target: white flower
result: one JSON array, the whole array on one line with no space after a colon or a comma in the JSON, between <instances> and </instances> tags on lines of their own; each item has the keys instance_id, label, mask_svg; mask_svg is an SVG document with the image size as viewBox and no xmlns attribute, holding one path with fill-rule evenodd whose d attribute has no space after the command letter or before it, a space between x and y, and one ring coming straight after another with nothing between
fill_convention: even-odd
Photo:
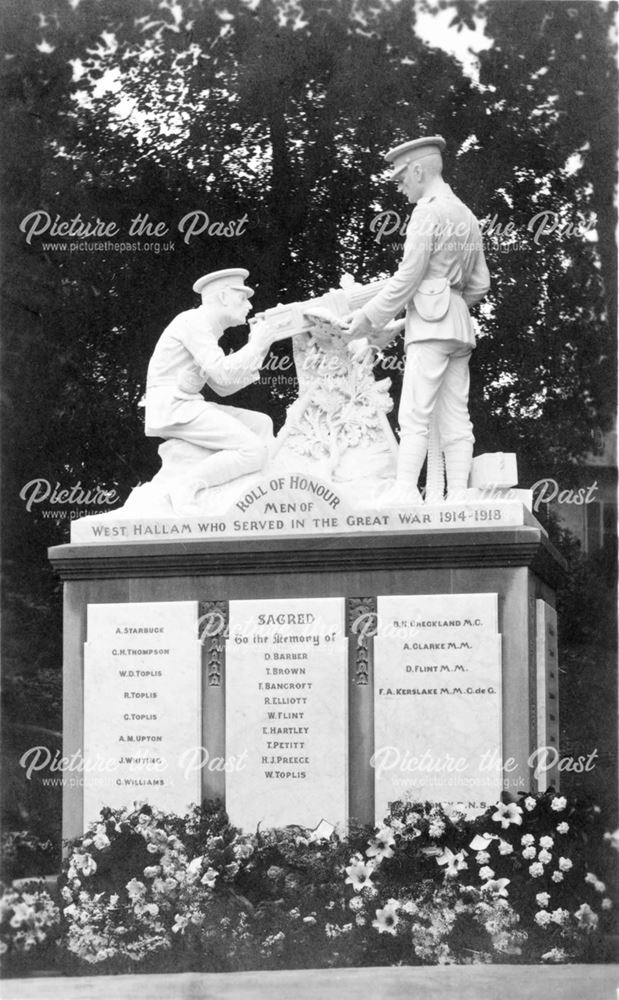
<instances>
[{"instance_id":1,"label":"white flower","mask_svg":"<svg viewBox=\"0 0 619 1000\"><path fill-rule=\"evenodd\" d=\"M535 878L543 875L544 870L543 865L538 862L536 862L529 866L529 872L531 876Z\"/></svg>"},{"instance_id":2,"label":"white flower","mask_svg":"<svg viewBox=\"0 0 619 1000\"><path fill-rule=\"evenodd\" d=\"M558 863L560 871L566 872L572 869L573 865L572 860L560 856Z\"/></svg>"},{"instance_id":3,"label":"white flower","mask_svg":"<svg viewBox=\"0 0 619 1000\"><path fill-rule=\"evenodd\" d=\"M601 908L604 910L609 910L612 908L613 904L611 899L607 897L606 897L602 899L601 904Z\"/></svg>"},{"instance_id":4,"label":"white flower","mask_svg":"<svg viewBox=\"0 0 619 1000\"><path fill-rule=\"evenodd\" d=\"M561 926L561 925L565 924L569 917L569 910L558 908L550 913L550 917L552 921Z\"/></svg>"},{"instance_id":5,"label":"white flower","mask_svg":"<svg viewBox=\"0 0 619 1000\"><path fill-rule=\"evenodd\" d=\"M387 827L382 827L376 834L365 853L369 857L374 857L378 860L387 859L393 857L394 852L392 848L395 843L395 840L392 831Z\"/></svg>"},{"instance_id":6,"label":"white flower","mask_svg":"<svg viewBox=\"0 0 619 1000\"><path fill-rule=\"evenodd\" d=\"M552 854L545 850L541 850L538 855L538 859L542 864L546 864L550 862L552 858Z\"/></svg>"},{"instance_id":7,"label":"white flower","mask_svg":"<svg viewBox=\"0 0 619 1000\"><path fill-rule=\"evenodd\" d=\"M545 892L540 893L536 894L536 902L538 906L545 908L548 906L550 899L549 893Z\"/></svg>"},{"instance_id":8,"label":"white flower","mask_svg":"<svg viewBox=\"0 0 619 1000\"><path fill-rule=\"evenodd\" d=\"M608 832L604 833L604 839L609 843L612 848L619 851L619 828L612 833Z\"/></svg>"},{"instance_id":9,"label":"white flower","mask_svg":"<svg viewBox=\"0 0 619 1000\"><path fill-rule=\"evenodd\" d=\"M200 856L193 859L187 866L187 872L190 876L194 876L199 874L202 866L203 858Z\"/></svg>"},{"instance_id":10,"label":"white flower","mask_svg":"<svg viewBox=\"0 0 619 1000\"><path fill-rule=\"evenodd\" d=\"M481 888L481 892L494 894L494 895L507 898L508 894L506 887L510 882L510 880L506 878L502 878L498 879L488 879Z\"/></svg>"},{"instance_id":11,"label":"white flower","mask_svg":"<svg viewBox=\"0 0 619 1000\"><path fill-rule=\"evenodd\" d=\"M548 926L551 920L550 915L547 910L539 910L535 915L535 922L539 925L543 927Z\"/></svg>"},{"instance_id":12,"label":"white flower","mask_svg":"<svg viewBox=\"0 0 619 1000\"><path fill-rule=\"evenodd\" d=\"M455 854L448 848L444 848L443 854L437 857L437 864L441 866L445 864L445 877L453 877L457 876L458 872L468 868L468 863L464 860L466 852L462 851Z\"/></svg>"},{"instance_id":13,"label":"white flower","mask_svg":"<svg viewBox=\"0 0 619 1000\"><path fill-rule=\"evenodd\" d=\"M345 869L348 876L344 883L350 883L353 887L355 892L360 892L363 888L371 885L371 876L374 870L374 867L371 862L365 863L361 855L356 854L351 860L350 866Z\"/></svg>"},{"instance_id":14,"label":"white flower","mask_svg":"<svg viewBox=\"0 0 619 1000\"><path fill-rule=\"evenodd\" d=\"M218 872L211 867L209 867L202 877L200 881L202 885L206 885L208 888L212 889L218 876Z\"/></svg>"},{"instance_id":15,"label":"white flower","mask_svg":"<svg viewBox=\"0 0 619 1000\"><path fill-rule=\"evenodd\" d=\"M430 822L428 828L428 833L430 837L437 839L442 836L445 831L445 825L441 819L434 817Z\"/></svg>"},{"instance_id":16,"label":"white flower","mask_svg":"<svg viewBox=\"0 0 619 1000\"><path fill-rule=\"evenodd\" d=\"M494 878L495 873L493 869L487 866L483 866L485 867L480 868L479 875L482 880L485 880Z\"/></svg>"},{"instance_id":17,"label":"white flower","mask_svg":"<svg viewBox=\"0 0 619 1000\"><path fill-rule=\"evenodd\" d=\"M524 805L527 811L531 811L535 808L536 804L536 800L531 796L527 796L524 801Z\"/></svg>"},{"instance_id":18,"label":"white flower","mask_svg":"<svg viewBox=\"0 0 619 1000\"><path fill-rule=\"evenodd\" d=\"M354 911L357 912L362 910L364 905L362 897L356 896L349 901L349 908Z\"/></svg>"},{"instance_id":19,"label":"white flower","mask_svg":"<svg viewBox=\"0 0 619 1000\"><path fill-rule=\"evenodd\" d=\"M133 878L125 885L130 899L134 901L139 899L146 894L146 888L143 882Z\"/></svg>"},{"instance_id":20,"label":"white flower","mask_svg":"<svg viewBox=\"0 0 619 1000\"><path fill-rule=\"evenodd\" d=\"M525 848L522 852L522 856L527 860L531 860L536 857L536 851L533 845Z\"/></svg>"},{"instance_id":21,"label":"white flower","mask_svg":"<svg viewBox=\"0 0 619 1000\"><path fill-rule=\"evenodd\" d=\"M398 903L394 900L389 900L384 908L376 910L376 919L372 922L372 926L376 928L379 933L388 933L395 936L397 932L396 928L399 922L399 918L397 914L397 909Z\"/></svg>"},{"instance_id":22,"label":"white flower","mask_svg":"<svg viewBox=\"0 0 619 1000\"><path fill-rule=\"evenodd\" d=\"M188 915L175 914L175 922L172 928L172 932L175 933L182 932L189 924L190 920Z\"/></svg>"},{"instance_id":23,"label":"white flower","mask_svg":"<svg viewBox=\"0 0 619 1000\"><path fill-rule=\"evenodd\" d=\"M26 927L30 924L33 917L33 911L31 907L24 902L15 902L13 905L13 915L10 920L10 926L16 929L23 926ZM70 907L65 908L70 910Z\"/></svg>"},{"instance_id":24,"label":"white flower","mask_svg":"<svg viewBox=\"0 0 619 1000\"><path fill-rule=\"evenodd\" d=\"M500 822L502 829L507 829L511 824L522 825L522 809L515 803L505 804L500 801L497 805L497 810L492 816L493 821Z\"/></svg>"},{"instance_id":25,"label":"white flower","mask_svg":"<svg viewBox=\"0 0 619 1000\"><path fill-rule=\"evenodd\" d=\"M560 796L554 796L552 800L550 805L552 810L557 811L561 811L566 808L567 802L567 798Z\"/></svg>"},{"instance_id":26,"label":"white flower","mask_svg":"<svg viewBox=\"0 0 619 1000\"><path fill-rule=\"evenodd\" d=\"M508 855L513 853L513 847L510 843L500 838L498 847L500 855Z\"/></svg>"},{"instance_id":27,"label":"white flower","mask_svg":"<svg viewBox=\"0 0 619 1000\"><path fill-rule=\"evenodd\" d=\"M540 956L542 957L542 961L548 961L556 963L565 962L568 957L564 949L558 948L554 948Z\"/></svg>"},{"instance_id":28,"label":"white flower","mask_svg":"<svg viewBox=\"0 0 619 1000\"><path fill-rule=\"evenodd\" d=\"M601 893L605 892L606 888L605 883L598 879L598 877L594 873L590 872L585 876L584 881L592 885L596 891Z\"/></svg>"},{"instance_id":29,"label":"white flower","mask_svg":"<svg viewBox=\"0 0 619 1000\"><path fill-rule=\"evenodd\" d=\"M559 883L563 881L564 877L562 873L560 871L556 870L557 871L554 871L551 877L553 882Z\"/></svg>"},{"instance_id":30,"label":"white flower","mask_svg":"<svg viewBox=\"0 0 619 1000\"><path fill-rule=\"evenodd\" d=\"M552 837L548 836L544 836L540 838L539 844L542 849L550 850L554 846L554 842Z\"/></svg>"},{"instance_id":31,"label":"white flower","mask_svg":"<svg viewBox=\"0 0 619 1000\"><path fill-rule=\"evenodd\" d=\"M155 866L148 866L144 868L143 873L145 877L150 878L154 878L161 873L161 867L158 865Z\"/></svg>"},{"instance_id":32,"label":"white flower","mask_svg":"<svg viewBox=\"0 0 619 1000\"><path fill-rule=\"evenodd\" d=\"M395 842L392 829L388 826L384 826L375 832L374 838L377 842L386 846L393 846Z\"/></svg>"},{"instance_id":33,"label":"white flower","mask_svg":"<svg viewBox=\"0 0 619 1000\"><path fill-rule=\"evenodd\" d=\"M305 923L309 925L315 925L317 922L315 916L311 915L307 916L303 918L303 923Z\"/></svg>"},{"instance_id":34,"label":"white flower","mask_svg":"<svg viewBox=\"0 0 619 1000\"><path fill-rule=\"evenodd\" d=\"M557 825L557 833L562 834L567 834L569 830L569 823L563 821Z\"/></svg>"},{"instance_id":35,"label":"white flower","mask_svg":"<svg viewBox=\"0 0 619 1000\"><path fill-rule=\"evenodd\" d=\"M414 916L419 912L419 908L417 904L412 900L407 900L405 903L401 904L401 909L409 915Z\"/></svg>"},{"instance_id":36,"label":"white flower","mask_svg":"<svg viewBox=\"0 0 619 1000\"><path fill-rule=\"evenodd\" d=\"M484 865L488 863L490 859L490 854L486 851L479 851L476 855L475 861L479 864Z\"/></svg>"},{"instance_id":37,"label":"white flower","mask_svg":"<svg viewBox=\"0 0 619 1000\"><path fill-rule=\"evenodd\" d=\"M587 903L583 903L574 914L578 922L581 927L595 928L597 926L599 919L598 917Z\"/></svg>"},{"instance_id":38,"label":"white flower","mask_svg":"<svg viewBox=\"0 0 619 1000\"><path fill-rule=\"evenodd\" d=\"M521 844L525 846L529 846L534 844L535 840L534 836L531 834L524 834L521 839Z\"/></svg>"},{"instance_id":39,"label":"white flower","mask_svg":"<svg viewBox=\"0 0 619 1000\"><path fill-rule=\"evenodd\" d=\"M96 849L100 850L104 849L110 845L110 841L105 832L98 832L94 838L93 844Z\"/></svg>"},{"instance_id":40,"label":"white flower","mask_svg":"<svg viewBox=\"0 0 619 1000\"><path fill-rule=\"evenodd\" d=\"M82 871L85 876L89 876L93 874L97 871L97 865L93 858L88 854L83 857L82 863Z\"/></svg>"}]
</instances>

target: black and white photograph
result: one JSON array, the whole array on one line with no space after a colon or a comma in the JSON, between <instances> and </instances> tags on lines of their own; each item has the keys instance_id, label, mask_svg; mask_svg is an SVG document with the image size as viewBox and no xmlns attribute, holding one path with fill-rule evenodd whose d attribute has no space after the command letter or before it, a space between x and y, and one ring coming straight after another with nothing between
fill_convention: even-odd
<instances>
[{"instance_id":1,"label":"black and white photograph","mask_svg":"<svg viewBox=\"0 0 619 1000\"><path fill-rule=\"evenodd\" d=\"M594 0L0 0L1 102L2 613L1 994L5 1000L217 1000L497 1000L609 1000L616 994L619 953L617 707L617 1Z\"/></svg>"}]
</instances>

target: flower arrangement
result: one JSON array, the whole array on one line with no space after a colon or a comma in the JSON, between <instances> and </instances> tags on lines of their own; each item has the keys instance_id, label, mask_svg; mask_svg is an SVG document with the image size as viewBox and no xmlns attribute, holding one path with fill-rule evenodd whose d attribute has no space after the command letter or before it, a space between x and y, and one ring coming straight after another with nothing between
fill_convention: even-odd
<instances>
[{"instance_id":1,"label":"flower arrangement","mask_svg":"<svg viewBox=\"0 0 619 1000\"><path fill-rule=\"evenodd\" d=\"M431 803L395 802L381 827L371 830L353 825L346 835L291 827L245 834L232 826L219 806L194 807L186 816L166 815L144 804L131 810L102 810L101 819L73 844L59 889L58 907L48 895L4 893L2 925L4 951L32 948L59 935L65 971L194 971L436 963L605 961L604 934L610 929L615 908L609 890L614 841L604 837L598 809L573 803L551 791L537 796L522 795L519 802L501 802L474 819Z\"/></svg>"},{"instance_id":2,"label":"flower arrangement","mask_svg":"<svg viewBox=\"0 0 619 1000\"><path fill-rule=\"evenodd\" d=\"M44 955L44 960L53 963L55 958L54 951L56 943L60 935L61 917L60 910L46 889L42 888L41 884L34 881L20 891L0 886L2 893L0 897L0 953L4 965L9 964L17 974L28 967L32 955L38 952L39 959Z\"/></svg>"},{"instance_id":3,"label":"flower arrangement","mask_svg":"<svg viewBox=\"0 0 619 1000\"><path fill-rule=\"evenodd\" d=\"M593 844L600 846L599 809L579 806L551 791L537 796L521 795L521 802L500 802L474 820L432 804L397 802L365 851L365 858L355 855L347 869L349 881L362 902L354 907L365 922L375 910L373 925L379 932L411 942L419 960L442 962L473 961L590 961L601 952L601 929L608 926L613 904L605 883L592 868L609 865Z\"/></svg>"}]
</instances>

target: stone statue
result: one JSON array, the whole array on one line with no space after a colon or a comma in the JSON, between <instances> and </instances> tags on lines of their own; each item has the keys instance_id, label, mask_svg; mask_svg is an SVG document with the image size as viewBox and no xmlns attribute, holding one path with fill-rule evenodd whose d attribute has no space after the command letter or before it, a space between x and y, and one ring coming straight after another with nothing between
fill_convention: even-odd
<instances>
[{"instance_id":1,"label":"stone statue","mask_svg":"<svg viewBox=\"0 0 619 1000\"><path fill-rule=\"evenodd\" d=\"M347 276L340 288L308 301L275 306L256 316L246 346L226 357L217 344L226 326L241 324L247 317L252 290L243 283L249 272L237 268L207 275L196 282L193 289L202 295L202 307L179 314L161 335L148 367L145 424L146 435L166 438L158 450L163 465L151 482L135 487L123 508L123 514L141 516L188 516L226 513L238 496L264 478L293 470L338 483L353 506L368 502L395 474L397 443L385 416L392 407L389 378L376 382L373 371L375 349L357 344L351 351L344 316L373 297L385 283L381 281L363 287ZM257 379L260 366L272 342L291 337L300 395L289 409L283 429L273 442L271 420L267 415L204 401L200 391L206 382L221 395L227 395ZM385 336L392 340L401 325L391 323Z\"/></svg>"},{"instance_id":2,"label":"stone statue","mask_svg":"<svg viewBox=\"0 0 619 1000\"><path fill-rule=\"evenodd\" d=\"M225 269L207 274L196 281L192 289L202 297L201 307L181 313L167 326L156 345L148 367L145 401L145 434L167 440L159 449L164 476L168 473L168 493L174 513L201 512L200 493L259 470L267 461L273 436L271 419L265 414L206 401L200 393L206 383L221 396L227 396L258 379L260 367L276 335L265 322L256 323L250 331L247 345L227 356L218 344L226 328L244 323L251 309L250 299L254 292L244 283L250 272L243 269Z\"/></svg>"},{"instance_id":3,"label":"stone statue","mask_svg":"<svg viewBox=\"0 0 619 1000\"><path fill-rule=\"evenodd\" d=\"M367 502L375 488L395 473L397 443L386 417L393 405L389 392L391 379L376 381L373 371L375 360L373 348L353 352L349 350L347 325L334 312L316 305L304 313L310 324L309 330L294 338L293 351L299 386L299 396L288 410L285 424L277 438L273 458L274 465L281 469L301 468L328 481L340 484L346 496L346 484L365 482L362 491ZM350 496L349 501L355 506L355 496Z\"/></svg>"},{"instance_id":4,"label":"stone statue","mask_svg":"<svg viewBox=\"0 0 619 1000\"><path fill-rule=\"evenodd\" d=\"M465 498L472 457L474 439L468 411L469 359L475 344L474 326L467 308L481 299L491 286L484 256L480 228L473 214L442 179L442 153L446 144L441 136L412 140L389 150L385 159L394 166L392 177L410 203L417 203L409 221L403 257L398 270L371 300L349 317L350 339L365 338L379 345L383 342L379 331L406 306L405 334L406 361L399 412L400 440L396 482L381 498L384 506L408 505L422 502L417 483L428 451L431 426L433 422L446 470L448 500L457 501Z\"/></svg>"}]
</instances>

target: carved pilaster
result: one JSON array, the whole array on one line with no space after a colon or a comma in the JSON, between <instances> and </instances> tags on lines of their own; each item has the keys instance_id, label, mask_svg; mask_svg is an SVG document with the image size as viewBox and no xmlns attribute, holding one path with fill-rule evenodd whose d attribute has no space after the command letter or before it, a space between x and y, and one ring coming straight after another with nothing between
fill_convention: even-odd
<instances>
[{"instance_id":1,"label":"carved pilaster","mask_svg":"<svg viewBox=\"0 0 619 1000\"><path fill-rule=\"evenodd\" d=\"M220 686L222 682L222 675L225 663L225 642L228 634L229 614L229 605L227 601L219 600L199 602L199 638L205 649L206 677L209 686Z\"/></svg>"},{"instance_id":2,"label":"carved pilaster","mask_svg":"<svg viewBox=\"0 0 619 1000\"><path fill-rule=\"evenodd\" d=\"M377 597L351 597L346 599L346 628L348 639L349 697L349 812L351 819L363 823L374 823L374 773L371 762L374 751L374 702L373 673L374 637L377 632Z\"/></svg>"},{"instance_id":3,"label":"carved pilaster","mask_svg":"<svg viewBox=\"0 0 619 1000\"><path fill-rule=\"evenodd\" d=\"M229 616L229 602L225 600L208 600L199 602L199 637L202 644L202 746L208 754L208 759L225 758L225 645L228 634ZM212 771L207 767L202 767L202 799L210 801L225 801L225 775L223 771Z\"/></svg>"},{"instance_id":4,"label":"carved pilaster","mask_svg":"<svg viewBox=\"0 0 619 1000\"><path fill-rule=\"evenodd\" d=\"M346 600L346 623L353 663L353 678L355 683L359 685L368 685L370 680L370 665L371 641L376 633L377 623L376 597L353 597Z\"/></svg>"}]
</instances>

